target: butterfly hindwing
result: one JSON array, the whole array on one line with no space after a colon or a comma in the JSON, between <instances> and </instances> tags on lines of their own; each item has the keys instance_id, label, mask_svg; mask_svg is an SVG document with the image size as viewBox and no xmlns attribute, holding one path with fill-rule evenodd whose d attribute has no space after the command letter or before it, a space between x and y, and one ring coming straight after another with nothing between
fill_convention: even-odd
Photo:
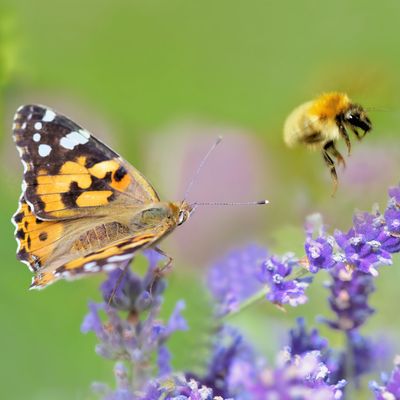
<instances>
[{"instance_id":1,"label":"butterfly hindwing","mask_svg":"<svg viewBox=\"0 0 400 400\"><path fill-rule=\"evenodd\" d=\"M68 279L72 279L84 276L90 274L104 271L109 272L117 268L123 269L126 265L130 263L137 251L148 246L159 238L160 233L144 232L127 239L121 240L110 245L81 257L68 262L60 266L53 270L45 270L38 271L33 279L31 289L40 289L52 283L61 278Z\"/></svg>"},{"instance_id":2,"label":"butterfly hindwing","mask_svg":"<svg viewBox=\"0 0 400 400\"><path fill-rule=\"evenodd\" d=\"M69 219L86 216L95 216L107 214L103 206L112 206L121 207L159 201L158 195L145 178L134 168L116 153L74 122L46 107L35 105L21 106L15 115L13 128L14 138L24 166L24 177L23 192L26 202L30 205L35 216L42 219Z\"/></svg>"},{"instance_id":3,"label":"butterfly hindwing","mask_svg":"<svg viewBox=\"0 0 400 400\"><path fill-rule=\"evenodd\" d=\"M45 221L41 220L34 215L30 207L22 196L19 203L19 208L12 218L16 229L15 234L18 245L17 254L17 258L28 265L32 272L36 272L51 256L58 242L63 236L65 230L64 223L57 221Z\"/></svg>"}]
</instances>

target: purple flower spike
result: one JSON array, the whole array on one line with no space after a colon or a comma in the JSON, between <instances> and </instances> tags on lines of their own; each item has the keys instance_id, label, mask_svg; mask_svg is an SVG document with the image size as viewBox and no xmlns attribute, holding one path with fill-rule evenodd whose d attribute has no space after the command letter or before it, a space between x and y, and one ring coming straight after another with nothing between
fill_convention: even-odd
<instances>
[{"instance_id":1,"label":"purple flower spike","mask_svg":"<svg viewBox=\"0 0 400 400\"><path fill-rule=\"evenodd\" d=\"M369 296L375 289L373 278L371 275L357 270L354 271L348 270L343 264L331 270L332 282L327 286L331 289L331 294L329 298L329 302L332 310L337 314L337 321L332 321L324 320L328 325L335 329L346 331L350 331L362 325L370 315L374 313L374 309L368 305L368 300Z\"/></svg>"},{"instance_id":2,"label":"purple flower spike","mask_svg":"<svg viewBox=\"0 0 400 400\"><path fill-rule=\"evenodd\" d=\"M280 258L275 256L270 257L262 264L260 276L260 280L265 284L267 284L270 290L267 295L267 299L273 303L281 305L286 304L293 306L303 304L307 301L307 297L305 294L305 290L308 286L311 278L288 280L288 276L292 273L293 267L298 265L298 261L294 258L292 254L288 254Z\"/></svg>"}]
</instances>

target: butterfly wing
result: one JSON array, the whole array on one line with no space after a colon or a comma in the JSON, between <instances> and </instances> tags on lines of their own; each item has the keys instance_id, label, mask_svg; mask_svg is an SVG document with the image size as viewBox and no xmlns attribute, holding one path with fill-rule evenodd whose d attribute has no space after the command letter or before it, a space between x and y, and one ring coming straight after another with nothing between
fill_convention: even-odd
<instances>
[{"instance_id":1,"label":"butterfly wing","mask_svg":"<svg viewBox=\"0 0 400 400\"><path fill-rule=\"evenodd\" d=\"M142 232L127 239L121 240L94 252L88 254L84 256L68 262L60 266L53 270L49 269L38 270L34 277L30 289L41 289L61 278L68 279L72 279L82 277L89 274L96 273L104 271L109 272L117 268L123 268L131 262L136 252L141 249L148 246L159 238L161 232L154 233L150 232Z\"/></svg>"},{"instance_id":2,"label":"butterfly wing","mask_svg":"<svg viewBox=\"0 0 400 400\"><path fill-rule=\"evenodd\" d=\"M43 220L71 219L87 216L100 216L106 214L104 206L120 208L128 205L132 206L159 201L157 193L143 175L112 150L74 122L46 107L35 105L27 105L19 108L14 116L13 134L24 168L23 196L32 209L35 216Z\"/></svg>"}]
</instances>

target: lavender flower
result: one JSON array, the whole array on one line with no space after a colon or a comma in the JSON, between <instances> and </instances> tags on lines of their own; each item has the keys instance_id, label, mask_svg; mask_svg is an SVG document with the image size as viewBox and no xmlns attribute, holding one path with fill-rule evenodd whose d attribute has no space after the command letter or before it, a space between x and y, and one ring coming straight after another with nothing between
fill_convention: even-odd
<instances>
[{"instance_id":1,"label":"lavender flower","mask_svg":"<svg viewBox=\"0 0 400 400\"><path fill-rule=\"evenodd\" d=\"M327 285L331 292L329 299L329 303L337 318L336 320L324 320L331 328L344 331L350 331L362 325L370 315L374 313L374 309L369 306L368 302L369 296L375 289L373 278L370 274L364 273L360 271L352 271L343 265L339 265L331 271L332 282Z\"/></svg>"},{"instance_id":2,"label":"lavender flower","mask_svg":"<svg viewBox=\"0 0 400 400\"><path fill-rule=\"evenodd\" d=\"M318 351L303 353L305 354L292 356L287 348L278 354L275 368L263 366L259 367L254 363L245 363L243 361L233 365L231 373L231 384L232 390L235 394L235 399L242 400L252 399L256 400L273 399L297 399L301 400L322 399L331 400L342 398L342 389L345 384L344 380L334 385L330 385L326 382L329 375L329 370L320 359L320 354Z\"/></svg>"},{"instance_id":3,"label":"lavender flower","mask_svg":"<svg viewBox=\"0 0 400 400\"><path fill-rule=\"evenodd\" d=\"M231 397L237 400L292 399L337 399L341 398L343 381L334 385L326 383L330 373L322 361L319 351L304 352L300 355L295 355L287 349L280 353L275 368L267 367L265 360L256 356L254 351L251 347L235 329L225 326L218 333L212 357L206 374L203 378L188 373L187 378L192 378L204 385L213 389L213 393L225 397Z\"/></svg>"},{"instance_id":4,"label":"lavender flower","mask_svg":"<svg viewBox=\"0 0 400 400\"><path fill-rule=\"evenodd\" d=\"M322 217L320 214L313 214L306 219L305 228L306 233L305 250L308 261L308 268L311 273L315 273L322 269L329 269L335 265L334 249L335 241L331 236L326 235L325 228L323 224ZM315 239L312 238L316 235Z\"/></svg>"},{"instance_id":5,"label":"lavender flower","mask_svg":"<svg viewBox=\"0 0 400 400\"><path fill-rule=\"evenodd\" d=\"M387 374L382 374L383 385L379 385L376 381L370 383L370 387L374 393L376 400L396 400L400 398L400 357L398 356L394 360L395 367L390 376L385 375Z\"/></svg>"},{"instance_id":6,"label":"lavender flower","mask_svg":"<svg viewBox=\"0 0 400 400\"><path fill-rule=\"evenodd\" d=\"M387 348L382 341L376 342L360 333L359 329L374 312L369 303L369 296L375 289L374 280L380 266L392 264L392 253L400 251L400 187L389 191L391 198L384 213L356 213L352 227L348 232L335 231L334 237L327 235L320 217L314 216L306 225L305 249L308 271L314 274L324 268L331 276L329 302L335 316L332 320L322 319L329 327L345 335L346 349L332 349L316 329L307 330L303 319L297 320L297 327L289 332L289 346L279 353L275 366L270 366L244 339L236 329L221 325L216 333L212 355L203 374L180 373L173 370L167 344L171 335L178 330L187 330L187 325L182 315L184 303L179 301L166 324L158 319L166 285L156 267L161 256L151 250L148 254L149 269L143 278L128 270L123 277L120 271L113 271L101 288L105 302L100 304L89 303L89 312L82 324L82 332L94 331L99 340L95 351L104 357L118 361L115 367L116 388L112 389L103 384L95 384L94 389L107 400L205 400L233 398L237 400L294 399L301 400L342 398L346 379L359 384L361 376L371 371L386 354ZM260 293L273 303L295 306L307 302L305 291L312 278L295 278L303 262L290 253L283 256L269 255L264 248L252 245L229 253L211 268L208 277L208 285L219 306L220 315L238 310L243 302ZM400 399L400 366L396 367L390 378L384 379L384 385L371 384L377 399Z\"/></svg>"},{"instance_id":7,"label":"lavender flower","mask_svg":"<svg viewBox=\"0 0 400 400\"><path fill-rule=\"evenodd\" d=\"M211 358L209 362L206 374L201 377L190 372L186 373L186 378L192 378L201 383L201 384L213 389L214 394L226 398L231 396L229 378L232 366L236 362L245 356L248 357L253 354L253 351L248 344L244 342L242 335L235 329L229 326L226 325L222 326L217 334Z\"/></svg>"},{"instance_id":8,"label":"lavender flower","mask_svg":"<svg viewBox=\"0 0 400 400\"><path fill-rule=\"evenodd\" d=\"M104 390L104 399L130 399L129 395L145 384L154 373L155 368L151 362L153 355L157 356L158 373L160 376L167 375L171 372L170 355L165 344L172 333L178 330L187 330L187 325L181 314L184 307L183 301L178 302L168 322L164 325L158 318L165 284L157 273L156 268L157 257L152 252L147 254L149 261L148 271L143 278L133 273L128 269L120 282L110 306L106 303L97 304L89 303L89 311L82 324L81 330L85 333L92 331L98 336L99 342L96 347L96 352L103 357L115 360L124 360L130 363L133 376L127 388L122 388L117 378L117 391ZM114 271L109 276L106 282L100 287L107 302L119 279L121 271ZM116 364L116 378L128 376L123 371L122 364ZM104 322L101 314L106 315ZM146 317L142 316L146 310ZM123 317L127 314L127 318Z\"/></svg>"},{"instance_id":9,"label":"lavender flower","mask_svg":"<svg viewBox=\"0 0 400 400\"><path fill-rule=\"evenodd\" d=\"M283 257L271 256L262 264L260 276L260 280L269 287L269 291L267 295L268 300L279 305L288 304L292 306L296 306L300 304L303 304L308 300L305 294L305 290L308 286L312 278L294 279L289 279L294 267L299 265L297 260L290 252Z\"/></svg>"},{"instance_id":10,"label":"lavender flower","mask_svg":"<svg viewBox=\"0 0 400 400\"><path fill-rule=\"evenodd\" d=\"M267 250L254 246L249 247L230 253L211 268L208 277L208 285L214 297L219 304L218 314L222 315L237 310L241 302L258 292L264 291L268 300L279 305L287 304L294 306L305 303L307 299L305 292L312 278L294 279L290 277L294 268L301 266L291 252L281 257L275 256L267 256Z\"/></svg>"},{"instance_id":11,"label":"lavender flower","mask_svg":"<svg viewBox=\"0 0 400 400\"><path fill-rule=\"evenodd\" d=\"M328 269L334 266L336 262L334 258L333 246L331 238L326 238L321 236L315 239L315 240L310 237L306 238L305 246L305 250L309 263L309 270L311 273L315 273L322 269Z\"/></svg>"}]
</instances>

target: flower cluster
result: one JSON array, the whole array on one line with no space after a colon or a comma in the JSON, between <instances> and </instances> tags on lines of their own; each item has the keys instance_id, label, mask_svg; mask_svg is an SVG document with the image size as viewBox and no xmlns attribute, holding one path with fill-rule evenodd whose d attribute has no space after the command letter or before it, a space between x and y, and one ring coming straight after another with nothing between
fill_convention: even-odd
<instances>
[{"instance_id":1,"label":"flower cluster","mask_svg":"<svg viewBox=\"0 0 400 400\"><path fill-rule=\"evenodd\" d=\"M268 255L267 250L259 246L251 245L231 252L210 267L208 278L208 286L219 307L218 314L223 315L227 313L236 311L243 302L251 297L260 290L270 302L280 305L288 304L294 306L305 303L307 299L305 292L311 277L295 279L292 275L294 269L299 266L299 262L291 252L281 257L273 255Z\"/></svg>"},{"instance_id":2,"label":"flower cluster","mask_svg":"<svg viewBox=\"0 0 400 400\"><path fill-rule=\"evenodd\" d=\"M184 307L183 301L179 301L166 324L161 323L158 318L162 301L162 294L166 286L156 267L158 259L157 253L150 251L146 253L149 261L149 266L146 275L142 278L128 270L116 270L110 273L108 279L102 284L101 288L105 302L97 304L93 302L89 303L89 311L82 324L81 329L83 333L94 332L99 340L96 350L97 354L109 359L129 361L132 368L133 379L129 382L128 389L132 390L142 386L154 374L154 370L151 366L152 357L156 354L158 375L162 376L171 372L170 355L165 343L173 332L187 329L186 322L181 314ZM120 363L116 368L117 390L124 390L127 374L122 372L124 368ZM101 313L105 313L106 321L102 320ZM140 316L146 313L145 319ZM124 319L123 312L127 314Z\"/></svg>"},{"instance_id":3,"label":"flower cluster","mask_svg":"<svg viewBox=\"0 0 400 400\"><path fill-rule=\"evenodd\" d=\"M332 236L327 233L321 218L315 215L306 222L305 257L299 258L291 253L280 256L270 254L265 248L253 245L232 251L223 257L210 268L207 283L216 303L216 322L212 355L203 374L172 369L167 343L173 332L187 329L187 324L181 314L184 307L182 300L178 302L168 321L164 324L159 318L166 285L157 267L161 255L151 251L146 252L149 263L148 271L142 278L127 269L123 276L120 270L111 272L101 288L104 303L89 303L89 312L82 325L82 332L94 332L99 340L96 351L101 356L118 361L114 369L116 384L115 390L99 382L93 385L94 391L107 400L213 400L234 399L238 400L291 399L301 400L322 399L341 399L346 397L346 382L352 383L349 387L357 387L362 376L376 369L389 352L385 342L361 335L360 330L375 310L369 305L370 296L375 290L375 282L380 266L392 264L392 254L400 251L400 187L389 191L390 199L385 212L356 213L352 226L346 233L336 230ZM237 330L222 323L227 316L262 297L275 304L297 306L308 301L305 292L311 281L311 276L323 269L330 279L326 286L329 291L328 302L334 318L318 318L323 323L345 339L345 347L336 349L329 346L328 341L320 335L317 329L306 329L305 319L298 319L296 327L290 330L287 346L279 352L273 366L250 345ZM373 381L371 388L378 400L390 400L400 398L400 362L389 377L384 377L382 386ZM308 277L303 276L306 270Z\"/></svg>"},{"instance_id":4,"label":"flower cluster","mask_svg":"<svg viewBox=\"0 0 400 400\"><path fill-rule=\"evenodd\" d=\"M274 367L269 366L264 358L257 356L254 350L244 339L238 331L228 326L223 326L216 340L213 355L209 364L207 374L203 377L194 376L196 380L213 389L213 393L226 398L233 398L239 400L253 399L257 400L272 399L312 399L316 398L331 399L340 399L345 382L341 381L332 385L327 383L329 376L329 370L323 361L319 351L308 351L301 354L295 354L290 348L286 348L279 353Z\"/></svg>"}]
</instances>

